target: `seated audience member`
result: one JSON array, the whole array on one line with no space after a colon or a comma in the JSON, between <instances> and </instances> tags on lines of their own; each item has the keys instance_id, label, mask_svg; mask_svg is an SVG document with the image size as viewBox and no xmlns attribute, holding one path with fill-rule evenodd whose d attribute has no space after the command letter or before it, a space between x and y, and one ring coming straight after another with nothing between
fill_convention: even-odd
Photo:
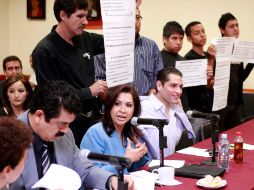
<instances>
[{"instance_id":1,"label":"seated audience member","mask_svg":"<svg viewBox=\"0 0 254 190\"><path fill-rule=\"evenodd\" d=\"M167 22L163 29L163 41L164 47L162 51L161 49L161 55L164 67L164 68L169 67L175 67L176 61L181 61L186 59L180 55L179 54L179 53L182 48L184 35L184 31L182 27L178 22L174 21L170 21L168 22ZM183 90L183 94L181 97L181 102L184 110L186 111L188 110L188 106L187 91L186 93L184 88Z\"/></svg>"},{"instance_id":2,"label":"seated audience member","mask_svg":"<svg viewBox=\"0 0 254 190\"><path fill-rule=\"evenodd\" d=\"M14 55L13 55L6 57L3 61L3 69L5 77L7 79L12 75L18 73L22 73L22 63L20 59L16 56ZM0 98L1 98L0 102L0 106L2 106L3 98L3 87L6 80L3 80L1 81L0 82Z\"/></svg>"},{"instance_id":3,"label":"seated audience member","mask_svg":"<svg viewBox=\"0 0 254 190\"><path fill-rule=\"evenodd\" d=\"M29 151L29 156L26 162L24 170L19 178L14 183L9 186L11 190L29 189L30 190L33 184L43 177L50 165L53 163L68 167L77 172L81 179L83 187L95 189L117 189L117 177L111 173L95 166L90 161L82 161L79 148L75 144L73 134L69 128L69 124L75 119L76 115L80 112L81 104L79 91L64 81L52 81L38 87L35 92L30 104L30 110L26 111L23 115L19 116L19 119L28 125L32 129L34 137L33 146L30 146ZM129 176L125 176L125 180L129 181L129 189L133 189L133 181Z\"/></svg>"},{"instance_id":4,"label":"seated audience member","mask_svg":"<svg viewBox=\"0 0 254 190\"><path fill-rule=\"evenodd\" d=\"M196 138L191 125L185 113L182 108L179 104L179 100L182 94L182 88L183 84L182 79L182 73L175 68L171 67L167 67L159 71L157 76L156 89L156 93L151 95L146 99L141 102L142 111L140 117L145 118L168 119L169 124L164 126L163 131L165 136L167 136L167 148L164 148L164 157L169 156L175 152L175 148L179 141L184 130L187 130L189 138ZM148 151L152 159L160 159L159 146L159 131L157 127L150 125L139 125L138 127L142 132L145 137Z\"/></svg>"},{"instance_id":5,"label":"seated audience member","mask_svg":"<svg viewBox=\"0 0 254 190\"><path fill-rule=\"evenodd\" d=\"M27 127L20 121L14 118L10 117L0 117L0 174L0 190L8 189L9 184L15 181L19 176L23 170L28 154L28 150L32 141L32 134L31 130Z\"/></svg>"},{"instance_id":6,"label":"seated audience member","mask_svg":"<svg viewBox=\"0 0 254 190\"><path fill-rule=\"evenodd\" d=\"M31 86L28 80L26 80L22 74L18 73L11 76L7 79L4 85L3 92L3 106L0 110L0 116L6 116L4 115L13 116L18 116L25 112L28 108L28 104L32 96L33 91Z\"/></svg>"},{"instance_id":7,"label":"seated audience member","mask_svg":"<svg viewBox=\"0 0 254 190\"><path fill-rule=\"evenodd\" d=\"M128 157L131 159L132 165L127 171L134 171L138 168L146 164L149 160L147 149L145 144L141 144L138 140L141 135L141 131L135 126L131 125L130 121L133 116L138 116L140 113L140 102L139 97L137 93L134 88L127 85L121 85L111 88L110 88L107 96L105 100L105 113L102 122L96 124L89 129L82 139L80 147L83 149L89 149L90 151L105 154L112 154L112 155ZM97 165L102 168L111 172L117 173L117 170L112 166L108 164L96 162L96 166Z\"/></svg>"},{"instance_id":8,"label":"seated audience member","mask_svg":"<svg viewBox=\"0 0 254 190\"><path fill-rule=\"evenodd\" d=\"M214 45L209 46L207 51L204 51L204 47L206 43L206 35L205 30L202 25L199 21L193 21L188 24L185 29L185 33L187 37L188 41L192 43L192 48L185 56L186 60L202 59L206 59L208 60L207 71L207 85L198 86L190 87L186 88L188 99L188 107L193 110L197 110L203 112L212 112L213 98L213 82L214 84L213 70L215 66L215 56L216 50Z\"/></svg>"}]
</instances>

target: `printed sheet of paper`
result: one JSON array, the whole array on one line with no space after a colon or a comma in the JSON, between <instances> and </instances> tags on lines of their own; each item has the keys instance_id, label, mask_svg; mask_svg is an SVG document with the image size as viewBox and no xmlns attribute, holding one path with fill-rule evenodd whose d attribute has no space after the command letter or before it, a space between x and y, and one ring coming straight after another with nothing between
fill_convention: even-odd
<instances>
[{"instance_id":1,"label":"printed sheet of paper","mask_svg":"<svg viewBox=\"0 0 254 190\"><path fill-rule=\"evenodd\" d=\"M212 42L216 47L217 52L216 55L216 68L215 72L214 91L214 95L212 111L217 111L226 107L227 103L229 85L230 73L231 57L235 38L227 37L223 37L221 38L213 39Z\"/></svg>"},{"instance_id":2,"label":"printed sheet of paper","mask_svg":"<svg viewBox=\"0 0 254 190\"><path fill-rule=\"evenodd\" d=\"M81 186L81 179L79 175L73 170L64 166L59 165L55 164L51 164L51 166L50 167L42 178L34 184L32 188L43 188L51 190L61 189L62 190L78 190Z\"/></svg>"},{"instance_id":3,"label":"printed sheet of paper","mask_svg":"<svg viewBox=\"0 0 254 190\"><path fill-rule=\"evenodd\" d=\"M217 61L218 60L222 60L220 59L227 60L231 60L231 59L235 38L231 37L222 37L220 38L215 38L211 40L211 43L216 46L216 63Z\"/></svg>"},{"instance_id":4,"label":"printed sheet of paper","mask_svg":"<svg viewBox=\"0 0 254 190\"><path fill-rule=\"evenodd\" d=\"M230 68L231 62L228 60L224 61L220 60L221 61L217 61L216 66L216 71L214 87L214 97L212 111L216 111L225 108L227 104L228 92L229 86L230 72Z\"/></svg>"},{"instance_id":5,"label":"printed sheet of paper","mask_svg":"<svg viewBox=\"0 0 254 190\"><path fill-rule=\"evenodd\" d=\"M208 154L210 153L206 150L208 149L204 149L192 147L189 147L182 149L178 151L175 151L182 154L192 155L204 157L212 157Z\"/></svg>"},{"instance_id":6,"label":"printed sheet of paper","mask_svg":"<svg viewBox=\"0 0 254 190\"><path fill-rule=\"evenodd\" d=\"M121 84L133 82L134 74L134 50L135 34L135 30L136 0L100 0L101 6L103 25L103 29L105 49L106 65L106 74L108 86L111 87Z\"/></svg>"},{"instance_id":7,"label":"printed sheet of paper","mask_svg":"<svg viewBox=\"0 0 254 190\"><path fill-rule=\"evenodd\" d=\"M235 40L233 53L232 57L232 61L235 62L241 62L254 63L254 42L243 41Z\"/></svg>"},{"instance_id":8,"label":"printed sheet of paper","mask_svg":"<svg viewBox=\"0 0 254 190\"><path fill-rule=\"evenodd\" d=\"M207 76L206 72L207 68L207 59L195 59L197 60L192 60L176 61L176 68L182 72L183 76L183 87L189 87L193 86L206 85L207 83Z\"/></svg>"}]
</instances>

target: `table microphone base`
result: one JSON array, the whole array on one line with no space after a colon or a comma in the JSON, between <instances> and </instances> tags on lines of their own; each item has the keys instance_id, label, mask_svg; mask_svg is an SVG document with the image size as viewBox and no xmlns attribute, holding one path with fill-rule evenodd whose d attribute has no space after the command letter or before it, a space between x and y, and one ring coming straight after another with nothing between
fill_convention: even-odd
<instances>
[{"instance_id":1,"label":"table microphone base","mask_svg":"<svg viewBox=\"0 0 254 190\"><path fill-rule=\"evenodd\" d=\"M217 166L217 162L216 161L214 162L211 160L206 160L204 161L200 164L212 166Z\"/></svg>"}]
</instances>

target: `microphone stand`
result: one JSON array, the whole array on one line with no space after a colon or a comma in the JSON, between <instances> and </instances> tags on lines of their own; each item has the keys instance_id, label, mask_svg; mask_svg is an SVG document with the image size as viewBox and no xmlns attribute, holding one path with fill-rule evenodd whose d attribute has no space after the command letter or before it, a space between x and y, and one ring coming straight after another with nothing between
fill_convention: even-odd
<instances>
[{"instance_id":1,"label":"microphone stand","mask_svg":"<svg viewBox=\"0 0 254 190\"><path fill-rule=\"evenodd\" d=\"M127 165L123 163L121 164L117 158L110 158L110 164L115 165L116 170L117 168L118 176L118 190L128 190L128 183L126 182L124 182L124 169L129 166L127 166Z\"/></svg>"},{"instance_id":2,"label":"microphone stand","mask_svg":"<svg viewBox=\"0 0 254 190\"><path fill-rule=\"evenodd\" d=\"M159 122L158 120L154 120L152 125L158 128L159 132L159 141L160 157L160 165L158 166L154 166L150 168L151 172L153 169L156 169L160 167L164 167L164 148L167 148L167 136L164 136L163 131L164 124Z\"/></svg>"},{"instance_id":3,"label":"microphone stand","mask_svg":"<svg viewBox=\"0 0 254 190\"><path fill-rule=\"evenodd\" d=\"M219 133L217 129L218 129L218 120L217 118L213 118L211 119L212 123L212 138L211 136L212 144L212 160L206 160L202 162L202 164L211 166L215 166L217 165L216 158L216 141L217 143L219 139L218 137Z\"/></svg>"}]
</instances>

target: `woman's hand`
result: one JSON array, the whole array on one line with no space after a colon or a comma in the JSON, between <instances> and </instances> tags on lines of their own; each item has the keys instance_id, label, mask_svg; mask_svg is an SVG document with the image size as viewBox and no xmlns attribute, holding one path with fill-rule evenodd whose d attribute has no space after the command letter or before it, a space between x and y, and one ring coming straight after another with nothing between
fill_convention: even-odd
<instances>
[{"instance_id":1,"label":"woman's hand","mask_svg":"<svg viewBox=\"0 0 254 190\"><path fill-rule=\"evenodd\" d=\"M131 142L129 138L127 138L127 144L125 156L126 157L130 158L132 163L140 160L140 158L141 158L147 153L147 149L145 143L144 144L138 143L140 142L136 143L136 148L132 148L131 146Z\"/></svg>"}]
</instances>

